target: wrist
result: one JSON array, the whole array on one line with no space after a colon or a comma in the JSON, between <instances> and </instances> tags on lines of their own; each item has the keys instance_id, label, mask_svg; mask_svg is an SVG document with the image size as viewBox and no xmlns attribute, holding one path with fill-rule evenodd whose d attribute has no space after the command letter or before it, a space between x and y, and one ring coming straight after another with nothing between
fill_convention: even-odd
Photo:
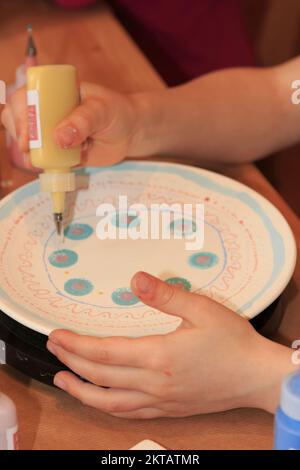
<instances>
[{"instance_id":1,"label":"wrist","mask_svg":"<svg viewBox=\"0 0 300 470\"><path fill-rule=\"evenodd\" d=\"M162 150L163 146L161 130L163 119L163 110L162 101L159 96L162 93L150 92L142 92L129 95L129 98L133 113L133 129L131 141L129 147L129 151L128 156L134 157L141 156L141 157L146 156L159 154Z\"/></svg>"},{"instance_id":2,"label":"wrist","mask_svg":"<svg viewBox=\"0 0 300 470\"><path fill-rule=\"evenodd\" d=\"M275 413L277 407L279 407L281 386L284 379L291 373L297 371L297 366L293 364L292 357L293 351L287 347L271 341L260 336L260 343L255 352L256 364L256 368L252 384L254 385L247 399L249 407L262 409L270 413Z\"/></svg>"}]
</instances>

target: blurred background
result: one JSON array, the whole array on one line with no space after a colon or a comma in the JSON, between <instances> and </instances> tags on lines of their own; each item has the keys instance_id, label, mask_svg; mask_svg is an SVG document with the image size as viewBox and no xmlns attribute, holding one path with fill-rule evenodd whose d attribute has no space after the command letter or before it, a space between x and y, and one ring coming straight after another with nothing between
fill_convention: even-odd
<instances>
[{"instance_id":1,"label":"blurred background","mask_svg":"<svg viewBox=\"0 0 300 470\"><path fill-rule=\"evenodd\" d=\"M226 67L251 65L268 66L278 64L300 54L300 0L106 0L121 22L167 84L171 86L178 84L210 71ZM33 23L40 63L61 62L67 60L75 65L80 63L81 78L95 81L114 88L114 77L105 77L105 63L101 64L101 45L90 44L90 54L86 56L86 44L90 37L84 34L78 36L78 30L72 36L72 23L78 28L78 21L84 15L97 15L101 9L102 0L0 0L0 78L10 83L14 80L15 70L24 60L24 50L26 42L26 23ZM259 166L266 176L300 216L300 194L298 179L300 172L300 146L266 158ZM122 53L112 49L112 56L115 60L116 77L118 72L118 55ZM50 28L53 41L45 40ZM88 64L89 76L85 75L85 64ZM98 35L96 30L92 32L94 38ZM126 91L126 79L123 91ZM299 74L295 79L300 79L300 69ZM81 44L85 44L84 52ZM90 70L94 70L92 77Z\"/></svg>"},{"instance_id":2,"label":"blurred background","mask_svg":"<svg viewBox=\"0 0 300 470\"><path fill-rule=\"evenodd\" d=\"M300 54L300 0L242 0L244 15L258 65L269 66L275 65L290 59ZM300 217L300 190L298 181L300 173L300 147L299 145L266 159L259 165L261 169L297 213ZM300 69L298 75L294 78L299 80L300 74Z\"/></svg>"}]
</instances>

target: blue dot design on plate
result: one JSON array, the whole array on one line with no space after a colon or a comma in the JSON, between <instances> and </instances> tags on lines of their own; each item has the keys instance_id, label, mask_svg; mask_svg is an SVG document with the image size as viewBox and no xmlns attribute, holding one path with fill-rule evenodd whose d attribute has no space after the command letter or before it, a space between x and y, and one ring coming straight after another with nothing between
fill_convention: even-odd
<instances>
[{"instance_id":1,"label":"blue dot design on plate","mask_svg":"<svg viewBox=\"0 0 300 470\"><path fill-rule=\"evenodd\" d=\"M71 250L65 249L60 249L62 250L57 250L52 253L49 257L48 259L50 264L55 267L60 268L65 268L69 267L73 265L78 261L78 257L77 253Z\"/></svg>"},{"instance_id":2,"label":"blue dot design on plate","mask_svg":"<svg viewBox=\"0 0 300 470\"><path fill-rule=\"evenodd\" d=\"M132 213L132 214L124 212L117 212L117 213L113 215L111 221L113 225L119 228L130 228L135 227L139 225L140 221L139 217L135 214Z\"/></svg>"},{"instance_id":3,"label":"blue dot design on plate","mask_svg":"<svg viewBox=\"0 0 300 470\"><path fill-rule=\"evenodd\" d=\"M178 288L185 291L190 291L192 286L191 285L191 284L187 279L179 277L173 277L172 278L168 278L165 282L169 284L173 285Z\"/></svg>"},{"instance_id":4,"label":"blue dot design on plate","mask_svg":"<svg viewBox=\"0 0 300 470\"><path fill-rule=\"evenodd\" d=\"M93 228L89 225L87 224L75 223L66 227L64 231L64 235L69 239L74 240L82 240L86 239L91 236L93 232Z\"/></svg>"},{"instance_id":5,"label":"blue dot design on plate","mask_svg":"<svg viewBox=\"0 0 300 470\"><path fill-rule=\"evenodd\" d=\"M84 296L90 294L93 290L93 284L89 281L85 279L78 278L74 278L69 280L65 283L64 288L67 293L72 295L75 296Z\"/></svg>"},{"instance_id":6,"label":"blue dot design on plate","mask_svg":"<svg viewBox=\"0 0 300 470\"><path fill-rule=\"evenodd\" d=\"M219 261L219 259L217 255L211 252L200 252L193 254L189 259L189 264L193 267L200 269L209 269L217 265Z\"/></svg>"},{"instance_id":7,"label":"blue dot design on plate","mask_svg":"<svg viewBox=\"0 0 300 470\"><path fill-rule=\"evenodd\" d=\"M112 293L111 297L114 303L121 306L129 306L137 304L139 300L133 293L130 288L118 288Z\"/></svg>"},{"instance_id":8,"label":"blue dot design on plate","mask_svg":"<svg viewBox=\"0 0 300 470\"><path fill-rule=\"evenodd\" d=\"M196 232L197 228L196 223L192 220L179 219L172 221L170 224L170 228L171 232L175 232L179 234L188 235L190 235Z\"/></svg>"}]
</instances>

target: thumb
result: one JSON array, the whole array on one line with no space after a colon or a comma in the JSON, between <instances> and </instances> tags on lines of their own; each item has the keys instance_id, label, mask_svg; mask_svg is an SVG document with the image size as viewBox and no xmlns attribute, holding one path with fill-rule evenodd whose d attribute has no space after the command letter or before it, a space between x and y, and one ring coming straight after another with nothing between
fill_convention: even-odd
<instances>
[{"instance_id":1,"label":"thumb","mask_svg":"<svg viewBox=\"0 0 300 470\"><path fill-rule=\"evenodd\" d=\"M165 313L180 317L193 325L199 324L203 311L207 310L209 305L210 300L206 297L181 290L172 285L168 284L149 274L144 272L138 272L133 276L131 283L132 292L144 303Z\"/></svg>"},{"instance_id":2,"label":"thumb","mask_svg":"<svg viewBox=\"0 0 300 470\"><path fill-rule=\"evenodd\" d=\"M80 105L56 127L54 135L55 140L58 145L63 148L71 148L76 147L85 142L87 138L91 136L96 132L98 132L105 128L107 124L107 108L101 100L97 99L88 99Z\"/></svg>"}]
</instances>

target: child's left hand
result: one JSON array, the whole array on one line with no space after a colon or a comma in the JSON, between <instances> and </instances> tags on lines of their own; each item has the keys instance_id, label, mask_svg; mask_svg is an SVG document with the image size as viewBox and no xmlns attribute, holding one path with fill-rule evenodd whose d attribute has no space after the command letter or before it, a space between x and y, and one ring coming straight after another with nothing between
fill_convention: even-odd
<instances>
[{"instance_id":1,"label":"child's left hand","mask_svg":"<svg viewBox=\"0 0 300 470\"><path fill-rule=\"evenodd\" d=\"M146 305L183 318L181 326L174 332L166 335L145 337L134 339L120 337L102 338L82 336L63 330L56 330L50 334L47 347L62 362L89 383L82 381L70 372L64 371L57 374L54 381L56 385L86 404L118 417L133 418L180 417L240 407L259 407L273 412L279 400L280 385L284 376L293 370L290 349L274 343L260 336L246 320L219 304L204 296L182 291L145 273L137 273L132 280L132 290Z\"/></svg>"}]
</instances>

